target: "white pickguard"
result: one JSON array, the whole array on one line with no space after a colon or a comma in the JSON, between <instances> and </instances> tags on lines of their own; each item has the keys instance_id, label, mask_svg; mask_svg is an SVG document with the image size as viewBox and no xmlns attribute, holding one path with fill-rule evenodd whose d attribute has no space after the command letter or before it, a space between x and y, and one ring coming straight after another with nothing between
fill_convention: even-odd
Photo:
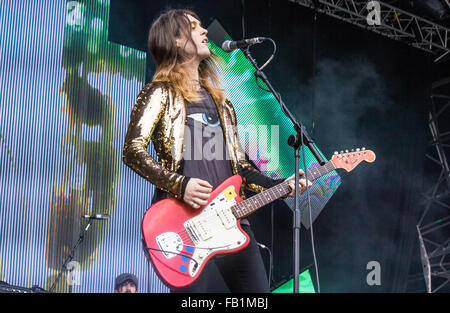
<instances>
[{"instance_id":1,"label":"white pickguard","mask_svg":"<svg viewBox=\"0 0 450 313\"><path fill-rule=\"evenodd\" d=\"M191 277L195 276L202 264L210 254L222 250L230 250L238 248L246 243L247 238L240 230L237 225L237 221L230 208L236 204L236 199L237 195L234 186L229 186L213 199L203 210L200 214L184 223L184 227L187 233L194 244L194 251L189 261L188 272ZM156 240L165 257L169 259L181 253L185 244L179 235L173 232L166 232L157 236Z\"/></svg>"},{"instance_id":2,"label":"white pickguard","mask_svg":"<svg viewBox=\"0 0 450 313\"><path fill-rule=\"evenodd\" d=\"M241 232L237 225L237 221L230 208L237 203L235 199L237 195L234 189L234 186L230 186L223 191L212 200L203 210L201 214L185 222L185 229L190 229L191 233L190 236L195 245L195 249L189 264L189 274L193 277L199 269L208 256L214 252L222 250L230 250L235 249L245 244L247 239L245 235Z\"/></svg>"}]
</instances>

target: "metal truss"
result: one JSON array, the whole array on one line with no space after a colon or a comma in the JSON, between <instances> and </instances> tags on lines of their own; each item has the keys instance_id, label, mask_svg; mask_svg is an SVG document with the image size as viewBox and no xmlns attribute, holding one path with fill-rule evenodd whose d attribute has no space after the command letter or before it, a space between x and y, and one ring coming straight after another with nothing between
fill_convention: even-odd
<instances>
[{"instance_id":1,"label":"metal truss","mask_svg":"<svg viewBox=\"0 0 450 313\"><path fill-rule=\"evenodd\" d=\"M436 82L432 84L433 92L431 99L431 108L428 122L432 137L431 146L435 148L435 156L428 154L426 156L431 162L440 168L440 173L437 179L428 191L423 194L425 201L425 209L421 216L417 226L417 230L419 238L421 260L426 284L427 292L431 293L440 291L443 287L450 286L450 170L446 151L450 146L450 131L442 131L444 124L450 115L450 77ZM435 91L447 86L445 93Z\"/></svg>"},{"instance_id":2,"label":"metal truss","mask_svg":"<svg viewBox=\"0 0 450 313\"><path fill-rule=\"evenodd\" d=\"M335 0L288 0L306 7L317 9L318 12L331 16L398 41L400 41L419 49L426 51L435 55L435 62L450 54L450 42L449 44L450 29L393 6L399 1L389 1L390 4L380 1ZM379 10L380 24L369 25L368 20L369 12L367 7L369 2L377 2L379 5Z\"/></svg>"},{"instance_id":3,"label":"metal truss","mask_svg":"<svg viewBox=\"0 0 450 313\"><path fill-rule=\"evenodd\" d=\"M425 278L426 291L430 293L444 290L448 291L450 286L450 173L448 153L450 146L450 132L447 124L450 119L450 76L432 83L431 105L428 122L432 138L430 145L434 152L426 155L427 159L439 168L440 173L431 186L423 195L425 207L417 225L417 230L423 273L412 275L414 280L421 276ZM404 43L432 54L435 56L435 67L440 66L436 63L443 63L450 68L450 45L449 41L450 29L393 6L400 5L399 1L387 1L325 0L288 0L290 1L352 24ZM379 20L373 21L369 24L369 17L368 2L377 2L379 6Z\"/></svg>"}]
</instances>

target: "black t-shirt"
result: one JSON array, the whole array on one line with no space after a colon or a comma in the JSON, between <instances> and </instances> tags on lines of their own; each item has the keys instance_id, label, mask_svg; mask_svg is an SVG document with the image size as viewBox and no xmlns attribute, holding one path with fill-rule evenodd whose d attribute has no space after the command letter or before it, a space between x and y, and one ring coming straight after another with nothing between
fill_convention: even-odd
<instances>
[{"instance_id":1,"label":"black t-shirt","mask_svg":"<svg viewBox=\"0 0 450 313\"><path fill-rule=\"evenodd\" d=\"M228 178L233 175L230 160L228 156L224 135L215 103L210 94L203 87L201 93L203 97L202 101L193 103L187 102L187 118L184 137L184 146L182 175L192 178L197 178L208 181L212 186L213 190L221 183ZM242 219L241 224L249 224L248 219ZM188 180L185 183L186 186Z\"/></svg>"},{"instance_id":2,"label":"black t-shirt","mask_svg":"<svg viewBox=\"0 0 450 313\"><path fill-rule=\"evenodd\" d=\"M187 113L187 119L185 127L183 157L177 173L187 177L183 180L182 195L184 196L185 189L190 178L198 178L209 182L214 189L221 183L228 178L233 175L230 159L227 154L227 150L222 127L220 121L215 103L210 94L203 87L201 91L204 100L195 103L188 102L186 105ZM254 183L269 188L282 182L285 179L273 179L259 173L240 167L241 176L246 179L247 183ZM160 190L157 188L151 203L154 203L160 199ZM242 219L241 224L247 224L248 220Z\"/></svg>"},{"instance_id":3,"label":"black t-shirt","mask_svg":"<svg viewBox=\"0 0 450 313\"><path fill-rule=\"evenodd\" d=\"M197 178L208 181L212 185L214 189L226 179L233 175L230 161L227 152L223 131L217 111L215 103L209 93L203 88L201 92L204 99L196 103L187 103L187 119L184 138L183 170L182 175L189 177Z\"/></svg>"}]
</instances>

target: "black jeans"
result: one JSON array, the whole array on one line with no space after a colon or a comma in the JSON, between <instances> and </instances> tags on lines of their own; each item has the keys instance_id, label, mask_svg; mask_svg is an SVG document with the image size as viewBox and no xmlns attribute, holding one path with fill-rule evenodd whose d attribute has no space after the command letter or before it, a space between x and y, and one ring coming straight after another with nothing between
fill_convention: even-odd
<instances>
[{"instance_id":1,"label":"black jeans","mask_svg":"<svg viewBox=\"0 0 450 313\"><path fill-rule=\"evenodd\" d=\"M241 225L243 229L250 237L250 242L248 247L239 252L223 256L217 256L207 264L199 278L192 285L182 288L172 289L171 292L200 293L206 293L210 292L209 284L211 283L211 263L215 262L229 290L233 293L269 293L270 289L268 280L261 254L253 233L249 225Z\"/></svg>"}]
</instances>

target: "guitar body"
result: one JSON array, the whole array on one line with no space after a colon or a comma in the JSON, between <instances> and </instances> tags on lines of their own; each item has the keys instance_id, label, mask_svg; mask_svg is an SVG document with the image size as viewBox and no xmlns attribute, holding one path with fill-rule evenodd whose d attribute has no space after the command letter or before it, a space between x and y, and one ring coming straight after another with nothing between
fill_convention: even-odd
<instances>
[{"instance_id":1,"label":"guitar body","mask_svg":"<svg viewBox=\"0 0 450 313\"><path fill-rule=\"evenodd\" d=\"M216 188L211 194L207 204L197 210L179 200L173 198L161 200L150 207L146 212L142 221L143 243L148 256L152 262L155 270L161 279L169 286L177 288L189 286L199 277L208 261L218 254L227 254L237 252L248 246L250 239L240 226L239 219L249 215L261 207L290 193L289 181L285 181L243 201L239 196L242 179L238 174L227 179ZM369 163L374 162L376 157L374 152L363 148L355 151L332 155L332 159L322 166L314 167L310 172L309 180L312 181L338 168L344 169L348 172L352 171L360 162L365 161Z\"/></svg>"},{"instance_id":2,"label":"guitar body","mask_svg":"<svg viewBox=\"0 0 450 313\"><path fill-rule=\"evenodd\" d=\"M143 240L155 270L160 278L168 285L172 287L185 287L191 284L199 277L208 261L216 255L232 253L242 250L249 244L250 238L242 229L238 219L232 214L231 206L243 200L238 196L242 180L238 174L227 179L212 192L206 205L196 210L180 200L172 198L162 200L154 204L146 211L142 223Z\"/></svg>"}]
</instances>

